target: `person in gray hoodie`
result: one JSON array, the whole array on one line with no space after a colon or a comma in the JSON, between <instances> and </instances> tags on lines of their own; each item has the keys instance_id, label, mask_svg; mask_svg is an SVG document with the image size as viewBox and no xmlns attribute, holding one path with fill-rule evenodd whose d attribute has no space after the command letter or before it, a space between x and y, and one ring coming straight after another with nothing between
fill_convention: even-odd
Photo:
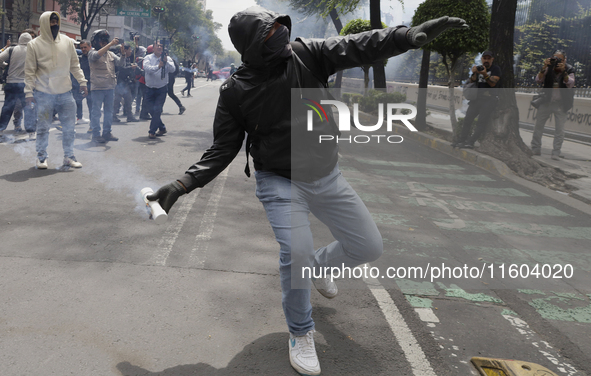
<instances>
[{"instance_id":1,"label":"person in gray hoodie","mask_svg":"<svg viewBox=\"0 0 591 376\"><path fill-rule=\"evenodd\" d=\"M36 147L37 153L36 168L41 169L48 169L47 155L47 149L49 141L49 129L52 122L54 111L58 113L62 127L62 145L64 152L63 166L79 168L83 165L75 159L74 152L76 105L71 92L72 84L70 77L70 72L80 84L80 89L85 97L87 93L87 82L80 67L73 39L59 33L61 20L59 13L54 11L46 11L40 17L40 36L29 43L27 47L25 66L25 93L27 106L36 106L38 114Z\"/></svg>"},{"instance_id":2,"label":"person in gray hoodie","mask_svg":"<svg viewBox=\"0 0 591 376\"><path fill-rule=\"evenodd\" d=\"M20 102L22 107L25 108L25 129L29 134L29 139L34 139L35 129L35 121L33 111L25 105L25 95L24 91L25 85L24 81L25 77L25 72L24 74L27 45L32 39L29 33L25 32L20 35L17 46L11 46L0 54L0 63L8 63L8 68L6 84L4 88L5 98L0 117L0 135L7 128L8 124L18 102Z\"/></svg>"}]
</instances>

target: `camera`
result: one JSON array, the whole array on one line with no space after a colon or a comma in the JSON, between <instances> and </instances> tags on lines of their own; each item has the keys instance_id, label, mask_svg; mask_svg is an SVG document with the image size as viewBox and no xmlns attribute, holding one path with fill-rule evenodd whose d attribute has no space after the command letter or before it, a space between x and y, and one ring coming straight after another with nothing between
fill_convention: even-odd
<instances>
[{"instance_id":1,"label":"camera","mask_svg":"<svg viewBox=\"0 0 591 376\"><path fill-rule=\"evenodd\" d=\"M163 50L161 58L163 62L167 62L166 58L169 54L170 43L170 39L168 38L162 38L160 39L160 43L162 46Z\"/></svg>"},{"instance_id":2,"label":"camera","mask_svg":"<svg viewBox=\"0 0 591 376\"><path fill-rule=\"evenodd\" d=\"M479 71L485 71L486 69L483 65L479 65L475 68Z\"/></svg>"},{"instance_id":3,"label":"camera","mask_svg":"<svg viewBox=\"0 0 591 376\"><path fill-rule=\"evenodd\" d=\"M562 59L554 56L550 58L550 65L552 68L556 67L557 64L562 63Z\"/></svg>"}]
</instances>

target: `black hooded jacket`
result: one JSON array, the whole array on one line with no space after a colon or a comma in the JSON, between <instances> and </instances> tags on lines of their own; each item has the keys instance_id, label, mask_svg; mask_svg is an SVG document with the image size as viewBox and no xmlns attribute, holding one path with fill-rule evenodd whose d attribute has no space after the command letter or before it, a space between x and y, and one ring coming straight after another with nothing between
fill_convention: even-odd
<instances>
[{"instance_id":1,"label":"black hooded jacket","mask_svg":"<svg viewBox=\"0 0 591 376\"><path fill-rule=\"evenodd\" d=\"M260 7L252 7L235 15L230 22L229 31L232 42L242 57L243 65L222 84L214 121L214 143L204 154L200 161L191 166L180 180L189 191L207 184L226 168L240 151L246 134L251 142L250 152L256 170L270 171L294 180L313 181L327 175L337 163L338 150L336 142L318 144L318 134L338 135L331 111L327 111L328 121L318 124L314 123L314 132L306 132L305 116L302 121L297 117L292 121L291 100L301 100L302 88L326 88L328 77L337 71L370 64L402 53L413 47L406 40L406 27L389 28L345 36L332 37L327 39L308 39L298 38L291 44L300 43L308 57L300 59L296 53L285 61L272 67L267 66L262 56L264 41L276 21L291 30L291 21L288 15L281 15ZM298 134L310 142L292 142L292 136ZM318 90L326 93L315 99L330 98L326 91ZM306 66L302 61L313 62L312 66Z\"/></svg>"},{"instance_id":2,"label":"black hooded jacket","mask_svg":"<svg viewBox=\"0 0 591 376\"><path fill-rule=\"evenodd\" d=\"M573 107L575 90L567 88L566 84L565 84L563 79L558 79L558 83L560 90L562 110L566 112ZM549 103L552 96L552 90L554 83L555 77L555 73L553 69L549 68L544 78L543 87L546 93L546 97ZM565 64L565 73L569 75L576 72L575 68L569 64Z\"/></svg>"}]
</instances>

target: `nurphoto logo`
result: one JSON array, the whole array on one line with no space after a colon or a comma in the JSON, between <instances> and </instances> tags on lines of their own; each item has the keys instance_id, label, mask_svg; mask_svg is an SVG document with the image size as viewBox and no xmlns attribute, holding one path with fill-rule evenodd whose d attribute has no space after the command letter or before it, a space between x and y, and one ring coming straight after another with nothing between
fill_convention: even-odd
<instances>
[{"instance_id":1,"label":"nurphoto logo","mask_svg":"<svg viewBox=\"0 0 591 376\"><path fill-rule=\"evenodd\" d=\"M396 103L378 104L378 119L376 124L372 125L363 125L359 120L359 106L356 102L353 106L353 121L356 129L365 132L375 132L381 129L384 123L384 108L386 111L386 132L392 132L392 125L394 121L400 121L412 132L418 131L408 120L415 118L417 113L416 107L410 104L402 103ZM338 127L340 132L346 132L351 130L351 114L348 106L344 102L333 100L321 100L320 103L307 98L303 98L305 106L312 108L307 111L307 131L313 131L313 126L314 116L316 115L320 122L329 121L326 110L322 105L331 105L335 106L338 112ZM372 141L384 141L390 143L401 143L404 139L399 135L372 134L370 135L361 135L342 137L331 135L319 135L319 143L330 141L354 143L368 143Z\"/></svg>"}]
</instances>

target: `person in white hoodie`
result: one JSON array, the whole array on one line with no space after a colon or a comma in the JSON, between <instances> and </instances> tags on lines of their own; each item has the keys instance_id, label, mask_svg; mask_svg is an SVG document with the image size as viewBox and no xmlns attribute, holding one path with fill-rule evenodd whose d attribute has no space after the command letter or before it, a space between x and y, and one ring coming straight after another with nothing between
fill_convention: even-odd
<instances>
[{"instance_id":1,"label":"person in white hoodie","mask_svg":"<svg viewBox=\"0 0 591 376\"><path fill-rule=\"evenodd\" d=\"M71 92L72 88L70 72L80 84L80 89L85 98L87 94L87 81L80 66L73 39L59 33L61 20L58 12L50 11L43 13L40 17L40 36L29 43L27 49L25 67L25 94L28 107L36 103L38 116L36 145L37 155L36 165L38 169L48 169L47 150L50 129L54 110L58 113L62 128L62 144L64 152L63 165L76 168L82 167L81 163L77 161L74 155L73 147L75 136L75 128L76 104Z\"/></svg>"},{"instance_id":2,"label":"person in white hoodie","mask_svg":"<svg viewBox=\"0 0 591 376\"><path fill-rule=\"evenodd\" d=\"M25 85L24 81L25 73L24 73L27 45L32 39L31 35L24 31L19 38L17 46L11 46L0 54L0 63L8 63L8 69L6 83L4 88L5 98L0 117L0 136L7 127L15 109L17 102L20 102L25 109L25 129L31 135L30 140L34 139L35 125L35 121L33 112L29 107L25 106L25 96L24 91Z\"/></svg>"}]
</instances>

